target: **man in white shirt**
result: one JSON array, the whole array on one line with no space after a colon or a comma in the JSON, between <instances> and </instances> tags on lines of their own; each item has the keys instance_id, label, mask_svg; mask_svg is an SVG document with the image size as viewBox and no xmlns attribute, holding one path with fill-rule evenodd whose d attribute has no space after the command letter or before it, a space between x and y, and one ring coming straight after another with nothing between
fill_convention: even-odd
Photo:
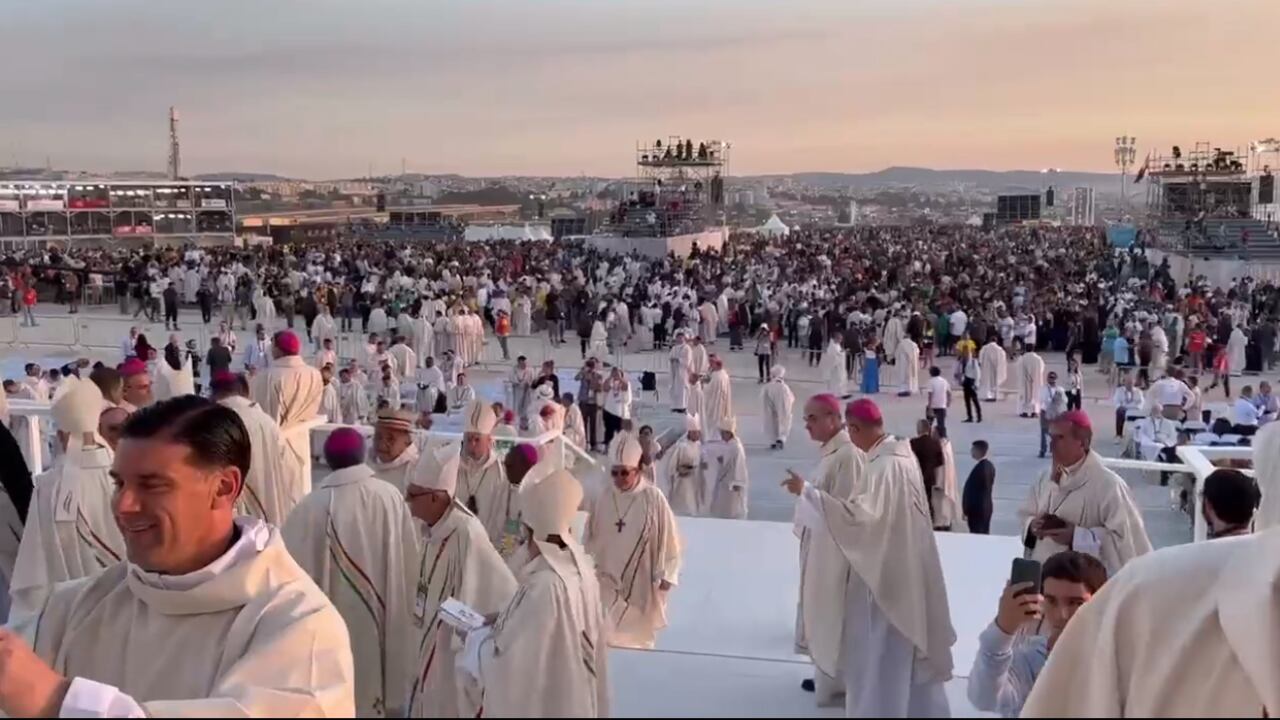
<instances>
[{"instance_id":1,"label":"man in white shirt","mask_svg":"<svg viewBox=\"0 0 1280 720\"><path fill-rule=\"evenodd\" d=\"M1150 388L1147 395L1151 409L1160 411L1164 418L1172 420L1181 420L1186 411L1195 400L1194 394L1182 378L1182 370L1173 368L1167 375L1156 382Z\"/></svg>"},{"instance_id":2,"label":"man in white shirt","mask_svg":"<svg viewBox=\"0 0 1280 720\"><path fill-rule=\"evenodd\" d=\"M944 342L944 347L951 347L962 337L967 329L968 317L964 310L958 307L949 316L949 336Z\"/></svg>"},{"instance_id":3,"label":"man in white shirt","mask_svg":"<svg viewBox=\"0 0 1280 720\"><path fill-rule=\"evenodd\" d=\"M1232 406L1231 416L1234 433L1245 436L1251 436L1256 433L1262 413L1252 400L1253 391L1252 386L1247 385L1242 388L1240 396Z\"/></svg>"},{"instance_id":4,"label":"man in white shirt","mask_svg":"<svg viewBox=\"0 0 1280 720\"><path fill-rule=\"evenodd\" d=\"M926 415L931 416L939 430L945 434L947 410L949 406L951 397L951 388L949 382L942 376L941 371L937 366L932 366L929 371L930 378L926 385L927 395L927 406Z\"/></svg>"},{"instance_id":5,"label":"man in white shirt","mask_svg":"<svg viewBox=\"0 0 1280 720\"><path fill-rule=\"evenodd\" d=\"M1049 372L1046 376L1046 384L1041 390L1039 401L1042 410L1040 414L1040 445L1039 458L1046 457L1050 424L1061 415L1067 411L1067 400L1065 390L1057 384L1057 376L1055 372Z\"/></svg>"}]
</instances>

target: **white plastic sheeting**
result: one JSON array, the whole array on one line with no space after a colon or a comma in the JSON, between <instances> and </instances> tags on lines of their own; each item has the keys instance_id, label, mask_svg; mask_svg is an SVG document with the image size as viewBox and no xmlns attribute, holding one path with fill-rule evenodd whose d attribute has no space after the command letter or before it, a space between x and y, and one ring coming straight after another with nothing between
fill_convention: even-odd
<instances>
[{"instance_id":1,"label":"white plastic sheeting","mask_svg":"<svg viewBox=\"0 0 1280 720\"><path fill-rule=\"evenodd\" d=\"M490 225L470 225L465 229L464 237L466 241L516 240L537 241L551 241L553 238L549 230L548 226L534 223L524 223L522 224Z\"/></svg>"}]
</instances>

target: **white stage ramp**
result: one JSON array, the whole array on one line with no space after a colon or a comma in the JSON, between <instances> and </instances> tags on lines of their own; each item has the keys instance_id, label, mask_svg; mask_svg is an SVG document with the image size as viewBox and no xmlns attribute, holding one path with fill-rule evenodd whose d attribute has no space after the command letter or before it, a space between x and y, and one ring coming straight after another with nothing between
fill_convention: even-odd
<instances>
[{"instance_id":1,"label":"white stage ramp","mask_svg":"<svg viewBox=\"0 0 1280 720\"><path fill-rule=\"evenodd\" d=\"M842 709L817 709L812 694L801 692L799 685L813 673L806 659L793 653L794 623L799 581L798 542L789 523L679 518L685 550L680 585L674 591L668 613L671 625L661 633L655 651L612 650L610 671L615 717L839 717ZM937 533L957 642L954 651L957 678L947 687L955 717L978 715L965 699L964 683L977 649L977 637L994 616L996 602L1008 576L1011 559L1022 552L1016 537Z\"/></svg>"}]
</instances>

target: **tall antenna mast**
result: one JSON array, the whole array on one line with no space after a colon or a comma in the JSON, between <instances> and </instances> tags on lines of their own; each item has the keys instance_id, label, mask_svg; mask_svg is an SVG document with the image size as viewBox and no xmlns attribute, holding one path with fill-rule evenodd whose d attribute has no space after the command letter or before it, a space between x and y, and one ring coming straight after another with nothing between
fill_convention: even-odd
<instances>
[{"instance_id":1,"label":"tall antenna mast","mask_svg":"<svg viewBox=\"0 0 1280 720\"><path fill-rule=\"evenodd\" d=\"M169 109L169 145L168 170L170 179L175 181L180 178L180 146L178 132L178 125L179 117L176 108L171 106Z\"/></svg>"}]
</instances>

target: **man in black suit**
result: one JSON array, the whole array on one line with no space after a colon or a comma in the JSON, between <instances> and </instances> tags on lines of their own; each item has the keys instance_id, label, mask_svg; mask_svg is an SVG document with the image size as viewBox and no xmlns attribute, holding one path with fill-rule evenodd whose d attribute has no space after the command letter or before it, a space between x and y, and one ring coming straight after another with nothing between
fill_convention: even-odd
<instances>
[{"instance_id":1,"label":"man in black suit","mask_svg":"<svg viewBox=\"0 0 1280 720\"><path fill-rule=\"evenodd\" d=\"M989 448L988 443L982 439L972 443L971 456L977 461L964 484L962 495L962 510L968 522L970 534L990 534L990 522L993 510L992 492L995 478L995 468L992 462L986 458Z\"/></svg>"}]
</instances>

